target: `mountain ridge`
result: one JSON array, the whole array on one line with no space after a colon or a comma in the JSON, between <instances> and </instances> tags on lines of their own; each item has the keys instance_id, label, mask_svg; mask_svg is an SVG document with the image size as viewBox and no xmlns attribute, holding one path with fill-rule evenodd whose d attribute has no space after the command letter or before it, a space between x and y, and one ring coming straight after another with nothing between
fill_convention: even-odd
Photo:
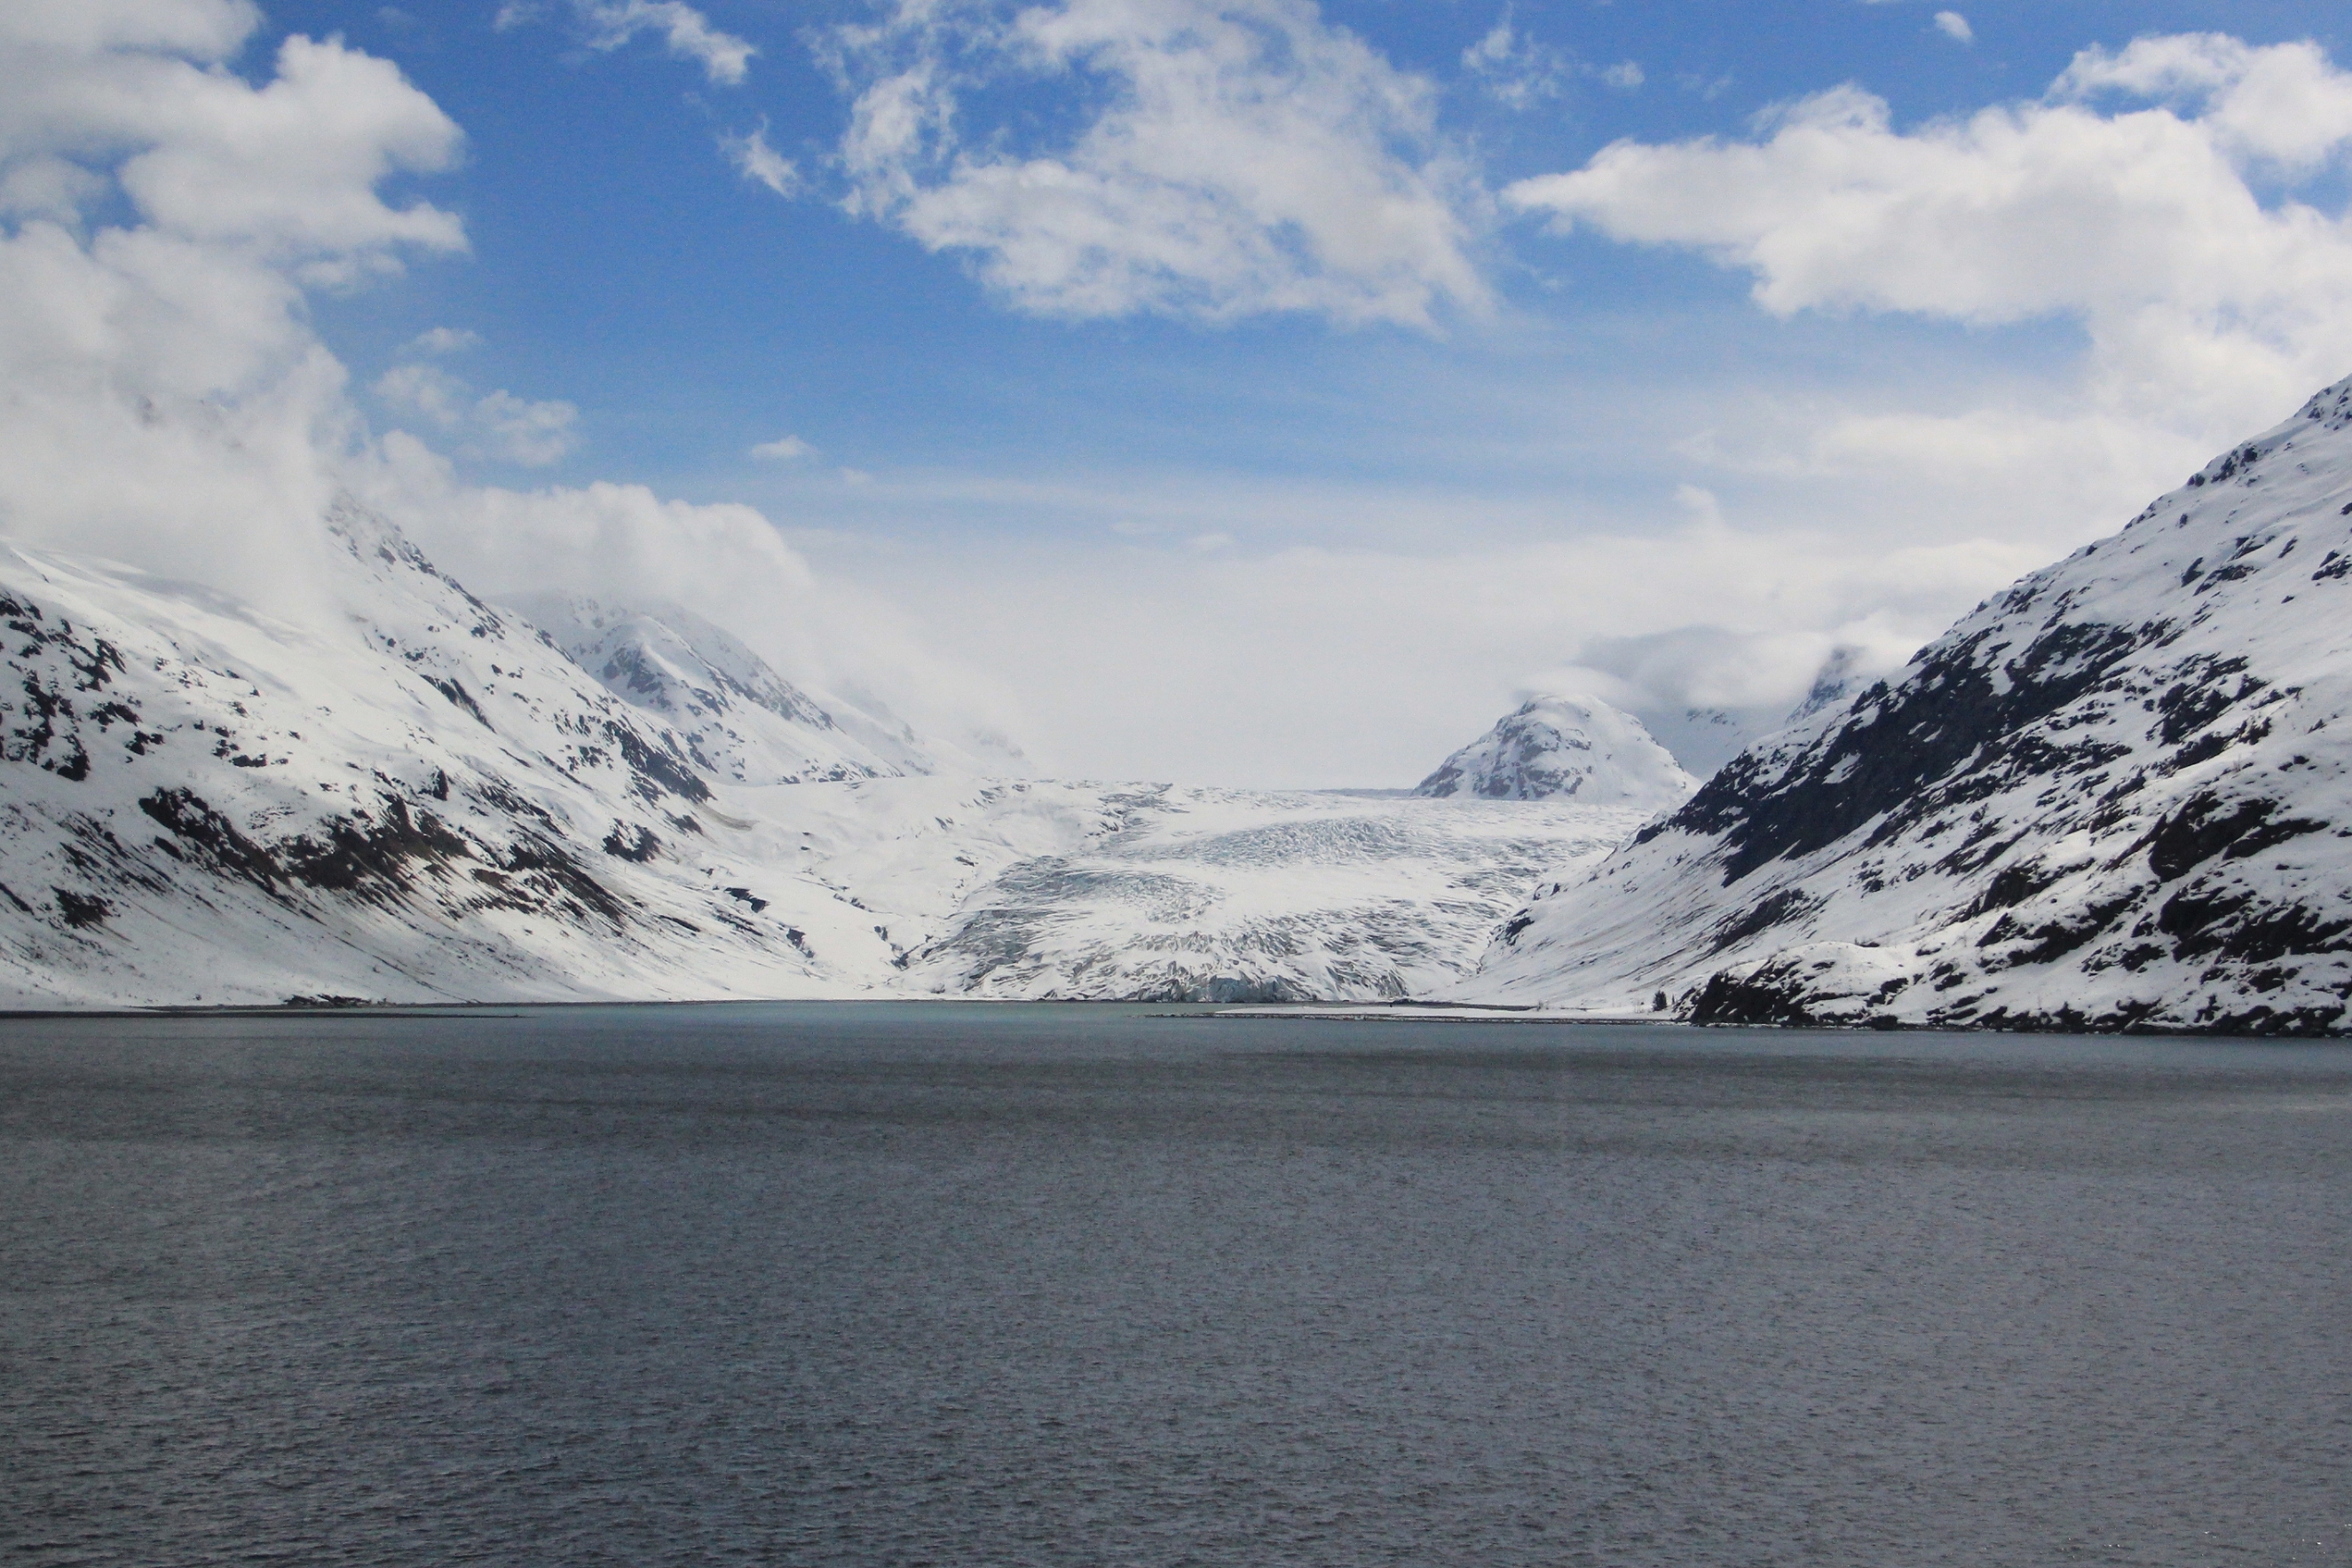
<instances>
[{"instance_id":1,"label":"mountain ridge","mask_svg":"<svg viewBox=\"0 0 2352 1568\"><path fill-rule=\"evenodd\" d=\"M1662 992L1692 1021L2330 1033L2343 1027L2352 978L2352 636L2345 632L2352 550L2352 381L2329 386L2279 426L2231 447L2126 526L1979 605L1893 677L1756 744L1590 873L1522 910L1465 994L1571 1007L1640 1008Z\"/></svg>"}]
</instances>

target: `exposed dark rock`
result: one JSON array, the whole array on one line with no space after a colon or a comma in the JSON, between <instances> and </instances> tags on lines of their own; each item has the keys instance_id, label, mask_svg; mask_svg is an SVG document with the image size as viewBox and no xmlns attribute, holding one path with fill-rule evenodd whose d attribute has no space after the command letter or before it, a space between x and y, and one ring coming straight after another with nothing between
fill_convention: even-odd
<instances>
[{"instance_id":1,"label":"exposed dark rock","mask_svg":"<svg viewBox=\"0 0 2352 1568\"><path fill-rule=\"evenodd\" d=\"M1641 841L1671 829L1724 838L1726 882L1737 882L1770 861L1797 857L1832 843L1875 819L1886 818L1884 838L1955 803L1963 803L2063 760L2098 761L2032 733L2032 728L2100 685L2130 656L2167 631L2160 623L2136 628L2061 624L2000 666L2002 681L1980 660L1990 632L1938 653L1934 663L1878 700L1858 702L1850 721L1832 732L1793 775L1767 774L1769 765L1757 752L1744 754L1709 780L1678 813L1642 830ZM1949 779L1960 787L1945 791L1932 788ZM1952 779L1969 763L1966 779Z\"/></svg>"},{"instance_id":2,"label":"exposed dark rock","mask_svg":"<svg viewBox=\"0 0 2352 1568\"><path fill-rule=\"evenodd\" d=\"M468 714L486 729L495 729L476 700L462 683L452 677L447 679L431 678L429 683L451 703Z\"/></svg>"},{"instance_id":3,"label":"exposed dark rock","mask_svg":"<svg viewBox=\"0 0 2352 1568\"><path fill-rule=\"evenodd\" d=\"M58 887L53 892L62 920L70 927L80 929L101 925L112 913L112 908L105 899Z\"/></svg>"},{"instance_id":4,"label":"exposed dark rock","mask_svg":"<svg viewBox=\"0 0 2352 1568\"><path fill-rule=\"evenodd\" d=\"M649 800L656 800L665 789L696 804L709 801L711 790L682 755L647 741L628 724L608 719L603 727L627 766L637 775L640 794Z\"/></svg>"},{"instance_id":5,"label":"exposed dark rock","mask_svg":"<svg viewBox=\"0 0 2352 1568\"><path fill-rule=\"evenodd\" d=\"M654 860L660 852L660 841L650 830L641 825L632 828L625 824L616 822L602 841L606 853L637 863L644 863Z\"/></svg>"},{"instance_id":6,"label":"exposed dark rock","mask_svg":"<svg viewBox=\"0 0 2352 1568\"><path fill-rule=\"evenodd\" d=\"M327 821L317 839L305 832L283 845L278 857L289 878L314 888L353 894L370 902L383 902L415 893L414 866L473 857L471 846L429 812L411 813L405 800L391 795L383 799L381 819L357 812Z\"/></svg>"},{"instance_id":7,"label":"exposed dark rock","mask_svg":"<svg viewBox=\"0 0 2352 1568\"><path fill-rule=\"evenodd\" d=\"M169 788L157 790L138 802L141 810L196 852L203 862L249 882L275 896L287 877L276 856L250 840L201 798L186 788Z\"/></svg>"}]
</instances>

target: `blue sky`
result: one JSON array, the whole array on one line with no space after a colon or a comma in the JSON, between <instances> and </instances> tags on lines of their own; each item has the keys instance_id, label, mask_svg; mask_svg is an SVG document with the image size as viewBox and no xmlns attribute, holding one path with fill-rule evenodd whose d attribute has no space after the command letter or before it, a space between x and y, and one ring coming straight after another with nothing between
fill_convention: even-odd
<instances>
[{"instance_id":1,"label":"blue sky","mask_svg":"<svg viewBox=\"0 0 2352 1568\"><path fill-rule=\"evenodd\" d=\"M448 461L454 484L532 496L615 481L698 506L754 506L831 596L928 659L861 671L853 649L804 656L924 719L971 704L1055 771L1249 785L1407 785L1525 691L1578 685L1654 716L1704 702L1771 709L1838 643L1895 661L1987 591L2113 527L2216 447L2352 368L2351 295L2327 278L2344 235L2352 38L2338 11L2285 5L1427 4L1051 0L1026 12L977 3L792 5L740 0L405 0L396 6L270 0L232 68L263 87L283 37L306 34L391 62L464 132L462 156L381 183L391 206L423 201L462 220L467 245L309 293L308 321L343 365L372 439L405 430ZM1184 63L1201 37L1235 49L1215 98ZM871 130L888 103L913 103L929 134L888 144ZM1084 183L1078 206L1053 207L1023 169ZM1079 232L1096 246L1076 282L1052 258ZM474 573L517 573L515 556L483 551ZM2078 193L2137 192L2099 217ZM916 670L969 674L929 692Z\"/></svg>"},{"instance_id":2,"label":"blue sky","mask_svg":"<svg viewBox=\"0 0 2352 1568\"><path fill-rule=\"evenodd\" d=\"M1628 351L1656 357L1666 378L1703 377L1727 353L1779 353L1843 381L1842 354L1871 350L1781 323L1740 344L1746 279L1696 259L1595 240L1549 240L1522 220L1491 241L1491 277L1509 309L1500 323L1447 319L1438 336L1279 313L1218 329L1149 317L1073 322L1024 316L989 298L962 256L934 253L837 209L824 162L841 137L846 104L809 50L811 34L865 15L862 6L710 3L699 10L759 49L740 86L714 83L649 34L607 54L588 50L565 5L500 29L493 0L377 6L277 2L266 13L278 31L334 34L395 62L466 130L467 162L416 186L466 219L474 255L321 311L332 341L363 371L426 328L459 320L483 335L478 376L581 405L583 448L552 477L626 475L714 498L774 484L740 461L748 447L791 429L851 466L1022 473L1113 463L1270 475L1376 472L1465 481L1551 482L1559 470L1496 432L1486 386L1507 407L1528 382L1595 382ZM2039 93L2081 47L2149 33L2219 29L2261 43L2310 37L2345 53L2311 5L2010 5L1970 17L1974 43L1962 46L1935 26L1931 5L1820 0L1789 5L1514 5L1514 32L1566 61L1557 89L1517 110L1496 101L1461 61L1507 13L1474 4L1325 5L1322 15L1440 87L1445 126L1474 148L1489 183L1577 166L1611 140L1741 134L1761 109L1851 79L1885 97L1906 122ZM714 141L761 124L809 178L806 195L783 201L737 174ZM1013 94L1013 118L1067 112L1062 83L1042 81ZM1630 91L1583 73L1628 61L1643 73ZM2053 352L2042 344L2002 345L1996 354ZM1547 340L1531 353L1523 312ZM1529 444L1551 425L1530 410Z\"/></svg>"}]
</instances>

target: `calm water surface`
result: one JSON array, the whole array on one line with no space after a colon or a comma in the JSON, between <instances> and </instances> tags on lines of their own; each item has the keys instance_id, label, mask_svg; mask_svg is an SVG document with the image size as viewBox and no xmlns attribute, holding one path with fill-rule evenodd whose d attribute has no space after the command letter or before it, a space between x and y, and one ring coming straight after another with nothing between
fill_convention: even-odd
<instances>
[{"instance_id":1,"label":"calm water surface","mask_svg":"<svg viewBox=\"0 0 2352 1568\"><path fill-rule=\"evenodd\" d=\"M0 1552L13 1563L1049 1564L2352 1563L2352 1051L2342 1047L1213 1019L1139 1009L784 1005L468 1014L0 1021Z\"/></svg>"}]
</instances>

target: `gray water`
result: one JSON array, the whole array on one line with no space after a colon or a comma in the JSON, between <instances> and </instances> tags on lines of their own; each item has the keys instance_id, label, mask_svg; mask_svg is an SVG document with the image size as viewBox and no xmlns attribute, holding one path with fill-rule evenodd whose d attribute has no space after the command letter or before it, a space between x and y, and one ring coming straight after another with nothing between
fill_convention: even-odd
<instances>
[{"instance_id":1,"label":"gray water","mask_svg":"<svg viewBox=\"0 0 2352 1568\"><path fill-rule=\"evenodd\" d=\"M0 1021L0 1550L24 1563L2038 1564L2352 1563L2352 1050L2326 1046L1214 1019L1134 1009L794 1005L454 1014Z\"/></svg>"}]
</instances>

